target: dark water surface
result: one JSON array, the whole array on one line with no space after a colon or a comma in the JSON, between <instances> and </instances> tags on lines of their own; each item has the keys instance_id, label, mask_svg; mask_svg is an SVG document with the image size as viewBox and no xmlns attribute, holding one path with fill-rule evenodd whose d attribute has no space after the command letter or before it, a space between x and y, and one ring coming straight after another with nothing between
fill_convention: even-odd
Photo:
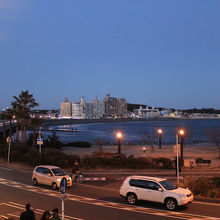
<instances>
[{"instance_id":1,"label":"dark water surface","mask_svg":"<svg viewBox=\"0 0 220 220\"><path fill-rule=\"evenodd\" d=\"M158 141L157 129L161 128L163 130L162 139L163 143L171 144L175 143L175 138L176 132L180 129L184 129L186 133L185 136L185 143L202 142L208 142L207 130L220 128L220 120L178 120L162 121L157 121L144 121L122 122L95 123L87 124L56 125L52 126L44 127L46 129L51 129L55 130L64 129L68 129L78 130L78 132L61 132L57 131L57 134L62 142L66 143L74 141L88 141L94 143L94 139L100 138L105 141L106 144L109 144L117 142L115 135L117 131L121 131L123 134L123 143L134 143L138 144L143 141L143 137L147 137L148 142L153 136L154 142ZM52 133L49 131L43 131L44 137Z\"/></svg>"}]
</instances>

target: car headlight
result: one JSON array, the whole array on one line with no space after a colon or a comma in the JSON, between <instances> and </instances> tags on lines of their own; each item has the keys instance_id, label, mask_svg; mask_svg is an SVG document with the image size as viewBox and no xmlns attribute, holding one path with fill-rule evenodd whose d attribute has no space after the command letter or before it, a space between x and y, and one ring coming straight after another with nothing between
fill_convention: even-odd
<instances>
[{"instance_id":1,"label":"car headlight","mask_svg":"<svg viewBox=\"0 0 220 220\"><path fill-rule=\"evenodd\" d=\"M61 179L57 178L56 179L57 181L61 181Z\"/></svg>"}]
</instances>

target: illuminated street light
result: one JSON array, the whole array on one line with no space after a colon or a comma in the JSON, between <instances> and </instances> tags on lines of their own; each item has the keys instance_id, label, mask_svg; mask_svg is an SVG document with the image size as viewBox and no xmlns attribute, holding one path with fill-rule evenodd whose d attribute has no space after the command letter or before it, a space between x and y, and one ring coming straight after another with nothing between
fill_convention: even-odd
<instances>
[{"instance_id":1,"label":"illuminated street light","mask_svg":"<svg viewBox=\"0 0 220 220\"><path fill-rule=\"evenodd\" d=\"M180 131L179 129L180 142L181 154L181 158L183 158L183 154L184 140L184 136L185 132L182 128Z\"/></svg>"},{"instance_id":2,"label":"illuminated street light","mask_svg":"<svg viewBox=\"0 0 220 220\"><path fill-rule=\"evenodd\" d=\"M161 141L162 133L162 129L158 129L158 139L159 149L161 149Z\"/></svg>"},{"instance_id":3,"label":"illuminated street light","mask_svg":"<svg viewBox=\"0 0 220 220\"><path fill-rule=\"evenodd\" d=\"M122 133L120 132L119 131L116 135L116 136L118 140L118 154L121 154L121 143Z\"/></svg>"}]
</instances>

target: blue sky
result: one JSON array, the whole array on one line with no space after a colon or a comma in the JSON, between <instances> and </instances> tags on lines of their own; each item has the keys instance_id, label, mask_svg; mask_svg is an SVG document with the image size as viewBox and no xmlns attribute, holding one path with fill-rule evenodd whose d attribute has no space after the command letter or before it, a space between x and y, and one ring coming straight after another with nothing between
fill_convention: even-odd
<instances>
[{"instance_id":1,"label":"blue sky","mask_svg":"<svg viewBox=\"0 0 220 220\"><path fill-rule=\"evenodd\" d=\"M0 109L10 106L13 96L18 95L23 90L29 90L40 104L40 109L59 108L59 104L66 97L73 101L77 101L82 95L89 101L97 95L101 100L107 92L116 97L125 97L129 103L140 103L152 106L159 106L183 109L195 107L200 108L207 107L220 108L220 12L220 1L216 0L209 1L205 0L136 0L83 0L67 0L63 1L57 0L0 0Z\"/></svg>"}]
</instances>

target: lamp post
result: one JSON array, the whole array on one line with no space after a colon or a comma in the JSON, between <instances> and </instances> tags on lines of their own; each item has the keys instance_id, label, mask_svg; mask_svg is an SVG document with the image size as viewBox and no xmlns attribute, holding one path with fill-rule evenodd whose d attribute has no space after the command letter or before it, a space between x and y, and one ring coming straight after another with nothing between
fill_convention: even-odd
<instances>
[{"instance_id":1,"label":"lamp post","mask_svg":"<svg viewBox=\"0 0 220 220\"><path fill-rule=\"evenodd\" d=\"M116 135L116 136L118 140L118 154L121 154L121 143L122 133L120 132L119 131Z\"/></svg>"},{"instance_id":2,"label":"lamp post","mask_svg":"<svg viewBox=\"0 0 220 220\"><path fill-rule=\"evenodd\" d=\"M11 136L9 136L9 138L8 136L6 140L8 144L8 158L7 162L9 165L10 157L10 149L11 151L10 147L11 149L11 145L13 141L13 140Z\"/></svg>"},{"instance_id":3,"label":"lamp post","mask_svg":"<svg viewBox=\"0 0 220 220\"><path fill-rule=\"evenodd\" d=\"M161 141L162 133L162 129L158 129L158 139L159 149L161 149Z\"/></svg>"},{"instance_id":4,"label":"lamp post","mask_svg":"<svg viewBox=\"0 0 220 220\"><path fill-rule=\"evenodd\" d=\"M181 129L180 131L179 129L180 141L181 154L181 158L183 158L183 154L184 140L184 135L185 133L183 129Z\"/></svg>"}]
</instances>

